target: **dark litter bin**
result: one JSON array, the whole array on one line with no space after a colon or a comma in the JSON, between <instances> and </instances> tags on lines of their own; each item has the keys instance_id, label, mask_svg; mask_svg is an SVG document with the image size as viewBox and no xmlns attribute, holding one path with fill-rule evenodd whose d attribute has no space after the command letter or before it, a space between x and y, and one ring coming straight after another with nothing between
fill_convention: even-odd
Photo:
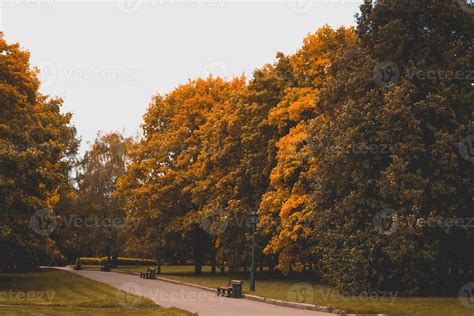
<instances>
[{"instance_id":1,"label":"dark litter bin","mask_svg":"<svg viewBox=\"0 0 474 316\"><path fill-rule=\"evenodd\" d=\"M237 280L231 280L232 293L232 297L237 298L242 298L242 287L243 281Z\"/></svg>"}]
</instances>

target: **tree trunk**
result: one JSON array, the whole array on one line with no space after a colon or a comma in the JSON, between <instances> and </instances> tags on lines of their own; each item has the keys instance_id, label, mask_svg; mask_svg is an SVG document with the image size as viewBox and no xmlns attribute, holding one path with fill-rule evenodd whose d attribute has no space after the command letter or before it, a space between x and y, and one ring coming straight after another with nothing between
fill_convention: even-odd
<instances>
[{"instance_id":1,"label":"tree trunk","mask_svg":"<svg viewBox=\"0 0 474 316\"><path fill-rule=\"evenodd\" d=\"M272 273L274 272L274 266L275 268L274 259L273 255L269 255L269 272Z\"/></svg>"},{"instance_id":2,"label":"tree trunk","mask_svg":"<svg viewBox=\"0 0 474 316\"><path fill-rule=\"evenodd\" d=\"M119 254L115 253L112 255L111 262L111 267L113 268L117 268L118 266L118 255Z\"/></svg>"},{"instance_id":3,"label":"tree trunk","mask_svg":"<svg viewBox=\"0 0 474 316\"><path fill-rule=\"evenodd\" d=\"M450 289L449 278L448 252L447 249L446 240L442 237L439 243L439 252L438 256L439 260L439 270L438 274L439 286L440 292L432 293L432 295L436 295L445 296L452 293L452 289Z\"/></svg>"},{"instance_id":4,"label":"tree trunk","mask_svg":"<svg viewBox=\"0 0 474 316\"><path fill-rule=\"evenodd\" d=\"M212 255L211 258L211 273L214 274L216 273L216 268L217 264L216 260L215 255Z\"/></svg>"},{"instance_id":5,"label":"tree trunk","mask_svg":"<svg viewBox=\"0 0 474 316\"><path fill-rule=\"evenodd\" d=\"M199 276L202 272L202 258L201 245L199 228L197 226L193 228L193 248L194 268L194 274Z\"/></svg>"}]
</instances>

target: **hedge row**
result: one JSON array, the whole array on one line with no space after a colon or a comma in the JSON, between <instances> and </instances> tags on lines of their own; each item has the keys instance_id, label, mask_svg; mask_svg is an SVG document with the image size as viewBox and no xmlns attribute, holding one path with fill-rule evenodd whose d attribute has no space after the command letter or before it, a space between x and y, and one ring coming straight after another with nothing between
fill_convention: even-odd
<instances>
[{"instance_id":1,"label":"hedge row","mask_svg":"<svg viewBox=\"0 0 474 316\"><path fill-rule=\"evenodd\" d=\"M150 259L128 258L119 257L118 260L118 265L156 265L156 261ZM99 258L87 257L82 257L81 256L80 261L82 265L102 265L108 262L108 258L106 257Z\"/></svg>"}]
</instances>

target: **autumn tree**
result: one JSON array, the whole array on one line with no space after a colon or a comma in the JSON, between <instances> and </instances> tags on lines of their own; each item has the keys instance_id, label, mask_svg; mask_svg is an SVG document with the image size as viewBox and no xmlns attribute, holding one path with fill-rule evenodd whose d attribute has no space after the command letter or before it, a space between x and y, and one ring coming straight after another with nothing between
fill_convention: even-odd
<instances>
[{"instance_id":1,"label":"autumn tree","mask_svg":"<svg viewBox=\"0 0 474 316\"><path fill-rule=\"evenodd\" d=\"M28 52L22 50L18 44L8 45L0 32L0 184L0 270L28 270L42 263L47 265L53 257L60 257L54 242L49 236L54 216L51 210L59 200L58 190L68 179L68 174L77 146L74 127L70 124L71 114L61 114L62 100L50 98L37 92L39 88L38 71L30 67Z\"/></svg>"},{"instance_id":2,"label":"autumn tree","mask_svg":"<svg viewBox=\"0 0 474 316\"><path fill-rule=\"evenodd\" d=\"M277 128L281 136L276 144L277 149L276 164L269 176L271 190L263 195L260 210L263 216L259 226L272 235L268 245L265 249L266 252L279 254L279 267L287 274L293 266L304 269L312 266L315 257L313 241L313 228L311 217L313 210L312 204L309 198L312 169L317 168L317 164L308 145L307 123L320 114L316 105L320 90L330 77L330 68L333 60L339 52L356 43L355 32L351 29L340 28L336 30L326 26L306 37L302 48L289 58L289 73L293 79L285 90L279 103L268 112L268 122Z\"/></svg>"},{"instance_id":3,"label":"autumn tree","mask_svg":"<svg viewBox=\"0 0 474 316\"><path fill-rule=\"evenodd\" d=\"M145 240L153 240L150 251L160 256L166 255L169 260L177 257L188 258L190 253L195 266L195 272L200 274L204 259L208 257L212 242L208 232L202 226L203 215L207 213L208 201L202 198L203 193L212 183L212 179L204 180L200 173L207 166L211 146L217 146L217 137L208 134L206 122L218 113L222 114L218 107L229 100L230 96L242 87L243 81L226 82L219 78L198 79L180 86L165 96L158 95L154 97L144 118L143 131L144 137L137 145L131 157L132 161L127 174L122 178L119 192L128 200L129 217L141 218L143 233L135 237L135 241L129 242L132 247L147 247ZM205 136L211 138L204 141ZM214 176L218 178L218 172Z\"/></svg>"}]
</instances>

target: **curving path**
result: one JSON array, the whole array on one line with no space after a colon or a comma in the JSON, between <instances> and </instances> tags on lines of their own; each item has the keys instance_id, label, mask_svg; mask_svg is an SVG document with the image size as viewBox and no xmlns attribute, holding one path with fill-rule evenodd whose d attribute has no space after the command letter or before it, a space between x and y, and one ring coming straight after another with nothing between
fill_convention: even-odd
<instances>
[{"instance_id":1,"label":"curving path","mask_svg":"<svg viewBox=\"0 0 474 316\"><path fill-rule=\"evenodd\" d=\"M263 315L274 316L279 315L312 316L322 316L335 315L328 313L296 309L278 306L245 299L235 299L218 296L214 293L189 286L176 284L158 280L151 280L141 279L136 275L113 272L87 271L85 270L76 271L68 267L58 267L58 269L65 270L112 286L133 294L151 299L156 303L164 307L175 307L202 315L206 316L223 315ZM130 303L118 294L117 297L118 303L125 305Z\"/></svg>"}]
</instances>

